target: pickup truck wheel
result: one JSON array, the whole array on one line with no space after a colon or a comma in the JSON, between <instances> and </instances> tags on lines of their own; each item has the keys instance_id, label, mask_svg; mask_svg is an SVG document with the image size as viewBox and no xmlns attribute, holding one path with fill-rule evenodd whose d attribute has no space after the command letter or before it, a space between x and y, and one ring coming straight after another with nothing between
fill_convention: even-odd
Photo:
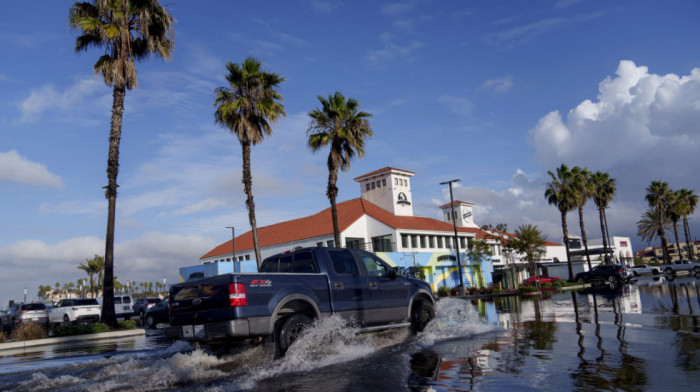
<instances>
[{"instance_id":1,"label":"pickup truck wheel","mask_svg":"<svg viewBox=\"0 0 700 392\"><path fill-rule=\"evenodd\" d=\"M148 315L146 318L146 324L148 327L149 328L153 329L156 327L156 323L153 316L152 315Z\"/></svg>"},{"instance_id":2,"label":"pickup truck wheel","mask_svg":"<svg viewBox=\"0 0 700 392\"><path fill-rule=\"evenodd\" d=\"M673 274L674 272L674 271L671 267L667 267L665 270L666 273L669 274Z\"/></svg>"},{"instance_id":3,"label":"pickup truck wheel","mask_svg":"<svg viewBox=\"0 0 700 392\"><path fill-rule=\"evenodd\" d=\"M414 333L422 332L429 322L433 319L435 315L435 311L432 303L428 301L424 300L419 300L414 306L412 310L411 321L411 326Z\"/></svg>"},{"instance_id":4,"label":"pickup truck wheel","mask_svg":"<svg viewBox=\"0 0 700 392\"><path fill-rule=\"evenodd\" d=\"M276 353L278 357L282 357L307 326L313 322L307 315L297 313L287 317L275 331Z\"/></svg>"}]
</instances>

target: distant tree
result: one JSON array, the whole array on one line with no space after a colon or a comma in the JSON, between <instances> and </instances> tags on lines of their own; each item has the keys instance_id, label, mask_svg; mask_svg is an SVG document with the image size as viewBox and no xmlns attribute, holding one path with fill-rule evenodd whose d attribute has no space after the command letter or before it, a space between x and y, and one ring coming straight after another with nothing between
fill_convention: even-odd
<instances>
[{"instance_id":1,"label":"distant tree","mask_svg":"<svg viewBox=\"0 0 700 392\"><path fill-rule=\"evenodd\" d=\"M616 180L607 173L598 171L591 176L591 181L594 185L595 191L593 195L593 199L598 209L605 256L604 256L606 263L610 263L608 252L609 246L607 239L607 221L605 211L615 194L616 190Z\"/></svg>"},{"instance_id":2,"label":"distant tree","mask_svg":"<svg viewBox=\"0 0 700 392\"><path fill-rule=\"evenodd\" d=\"M147 59L151 54L168 60L173 46L173 29L174 19L157 0L126 1L122 0L94 0L90 2L75 2L69 11L69 26L82 34L75 40L75 52L82 52L93 46L98 48L103 52L94 66L94 73L102 75L105 84L113 88L113 97L107 173L108 184L105 188L105 195L108 200L108 217L105 246L105 264L104 305L102 309L102 321L111 327L117 327L116 316L114 312L113 283L113 259L119 153L126 89L136 88L138 84L135 61Z\"/></svg>"},{"instance_id":3,"label":"distant tree","mask_svg":"<svg viewBox=\"0 0 700 392\"><path fill-rule=\"evenodd\" d=\"M567 259L569 276L569 280L573 281L573 269L570 254L569 238L566 214L577 206L576 195L572 188L573 179L570 169L564 164L556 169L556 175L551 171L547 171L552 180L547 186L544 195L550 205L554 205L560 211L564 239Z\"/></svg>"},{"instance_id":4,"label":"distant tree","mask_svg":"<svg viewBox=\"0 0 700 392\"><path fill-rule=\"evenodd\" d=\"M645 199L646 199L650 207L656 208L658 214L659 214L665 218L667 213L666 208L667 202L672 194L667 182L659 181L653 181L649 187L647 187ZM668 264L671 262L666 237L665 229L658 233L661 240L664 262Z\"/></svg>"},{"instance_id":5,"label":"distant tree","mask_svg":"<svg viewBox=\"0 0 700 392\"><path fill-rule=\"evenodd\" d=\"M694 194L694 190L684 189L679 189L677 196L681 201L681 214L683 222L684 231L687 247L688 245L688 251L689 259L695 260L694 250L694 246L691 239L690 231L688 221L688 216L693 214L698 204L698 195Z\"/></svg>"},{"instance_id":6,"label":"distant tree","mask_svg":"<svg viewBox=\"0 0 700 392\"><path fill-rule=\"evenodd\" d=\"M275 122L280 116L286 116L282 102L282 97L278 90L280 84L286 79L278 74L263 71L261 62L249 56L239 65L229 61L226 65L228 72L226 79L228 83L228 87L219 87L215 89L215 119L216 123L227 129L238 138L242 148L242 180L247 198L246 202L252 233L255 253L258 269L262 262L255 213L255 207L252 190L252 178L250 162L251 146L261 143L265 136L269 137L272 133L271 122Z\"/></svg>"},{"instance_id":7,"label":"distant tree","mask_svg":"<svg viewBox=\"0 0 700 392\"><path fill-rule=\"evenodd\" d=\"M669 228L670 222L667 215L654 207L652 207L645 212L637 223L638 235L649 244L655 239L661 237L665 231Z\"/></svg>"},{"instance_id":8,"label":"distant tree","mask_svg":"<svg viewBox=\"0 0 700 392\"><path fill-rule=\"evenodd\" d=\"M683 259L683 255L679 240L678 227L677 228L678 221L682 219L683 205L682 194L677 191L671 191L671 192L665 202L665 209L666 213L672 224L671 226L673 230L676 248L679 259Z\"/></svg>"},{"instance_id":9,"label":"distant tree","mask_svg":"<svg viewBox=\"0 0 700 392\"><path fill-rule=\"evenodd\" d=\"M521 224L514 233L516 237L509 239L507 247L513 249L519 253L524 254L529 267L531 276L537 275L537 266L536 261L542 257L546 252L544 246L546 242L543 235L536 226L529 224Z\"/></svg>"},{"instance_id":10,"label":"distant tree","mask_svg":"<svg viewBox=\"0 0 700 392\"><path fill-rule=\"evenodd\" d=\"M586 258L589 269L592 269L586 233L584 223L583 212L583 208L586 204L589 198L593 197L595 193L595 185L591 179L592 175L588 169L576 166L571 170L572 180L572 191L574 194L578 211L582 240L584 246Z\"/></svg>"},{"instance_id":11,"label":"distant tree","mask_svg":"<svg viewBox=\"0 0 700 392\"><path fill-rule=\"evenodd\" d=\"M481 226L482 231L483 230L487 230L489 229L498 231L502 232L506 232L508 231L508 227L507 223L499 223L494 226L490 225L492 224L488 224Z\"/></svg>"},{"instance_id":12,"label":"distant tree","mask_svg":"<svg viewBox=\"0 0 700 392\"><path fill-rule=\"evenodd\" d=\"M373 133L368 121L372 115L359 110L360 106L358 101L352 98L346 99L339 91L327 97L317 96L322 108L312 110L309 114L311 121L307 131L308 137L308 145L313 153L330 144L330 151L327 161L329 174L326 194L330 202L335 245L341 246L336 204L338 189L336 185L339 170L345 171L349 169L351 159L356 155L361 158L364 154L364 143L366 138L371 137Z\"/></svg>"},{"instance_id":13,"label":"distant tree","mask_svg":"<svg viewBox=\"0 0 700 392\"><path fill-rule=\"evenodd\" d=\"M484 257L488 256L492 256L491 246L485 242L487 241L476 239L470 239L468 243L467 254L468 257L480 266L482 264ZM484 287L485 283L483 280L483 269L480 274L475 274L477 279L479 283L479 287Z\"/></svg>"}]
</instances>

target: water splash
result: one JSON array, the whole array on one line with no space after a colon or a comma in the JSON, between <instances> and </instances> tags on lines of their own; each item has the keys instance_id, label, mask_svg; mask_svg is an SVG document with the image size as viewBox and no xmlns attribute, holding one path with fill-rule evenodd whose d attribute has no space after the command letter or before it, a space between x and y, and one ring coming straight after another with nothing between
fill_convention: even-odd
<instances>
[{"instance_id":1,"label":"water splash","mask_svg":"<svg viewBox=\"0 0 700 392\"><path fill-rule=\"evenodd\" d=\"M473 306L461 299L451 298L444 298L437 302L436 307L436 315L417 338L417 342L425 346L429 346L438 341L456 338L462 338L499 330L498 326L494 324L490 324L482 318L477 309Z\"/></svg>"}]
</instances>

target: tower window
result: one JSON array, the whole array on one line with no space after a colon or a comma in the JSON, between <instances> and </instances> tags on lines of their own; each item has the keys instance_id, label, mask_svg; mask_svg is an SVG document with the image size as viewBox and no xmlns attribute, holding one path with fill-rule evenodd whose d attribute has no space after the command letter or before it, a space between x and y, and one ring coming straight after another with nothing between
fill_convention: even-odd
<instances>
[{"instance_id":1,"label":"tower window","mask_svg":"<svg viewBox=\"0 0 700 392\"><path fill-rule=\"evenodd\" d=\"M386 186L386 179L382 179L382 186Z\"/></svg>"},{"instance_id":2,"label":"tower window","mask_svg":"<svg viewBox=\"0 0 700 392\"><path fill-rule=\"evenodd\" d=\"M372 182L371 185L371 189L375 189L376 187L376 183Z\"/></svg>"},{"instance_id":3,"label":"tower window","mask_svg":"<svg viewBox=\"0 0 700 392\"><path fill-rule=\"evenodd\" d=\"M370 183L368 183L370 182L366 183L366 190L369 191L370 189Z\"/></svg>"}]
</instances>

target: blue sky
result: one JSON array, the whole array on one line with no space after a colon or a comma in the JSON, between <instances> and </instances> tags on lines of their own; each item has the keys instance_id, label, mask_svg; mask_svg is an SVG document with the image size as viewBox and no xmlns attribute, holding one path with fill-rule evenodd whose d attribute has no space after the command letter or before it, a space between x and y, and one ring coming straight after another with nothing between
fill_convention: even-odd
<instances>
[{"instance_id":1,"label":"blue sky","mask_svg":"<svg viewBox=\"0 0 700 392\"><path fill-rule=\"evenodd\" d=\"M700 189L698 154L700 114L699 2L695 1L404 1L293 1L175 1L167 6L175 18L175 50L170 63L155 59L138 64L139 88L127 92L121 149L114 272L121 281L175 281L178 266L195 264L202 254L231 236L226 226L235 226L239 233L249 230L240 176L241 159L239 142L213 122L213 89L224 85L225 61L240 62L250 54L262 60L266 69L287 78L280 88L288 116L273 126L274 135L252 150L252 162L257 218L260 226L308 215L327 207L325 153L312 154L305 146L308 112L318 106L317 96L340 92L359 101L372 118L375 137L367 142L366 156L339 177L340 201L355 198L361 193L353 178L388 165L417 173L412 181L415 214L439 218L438 206L450 199L440 182L459 177L455 198L476 203L475 218L479 224L506 222L512 231L523 222L537 225L554 242L561 238L560 215L543 198L547 172L564 163L608 172L618 180L618 195L608 213L612 233L633 237L635 250L645 245L637 239L635 223L646 209L644 190L652 180L667 180L672 188ZM85 276L76 266L94 253L103 254L107 204L103 195L112 91L91 71L100 51L74 54L75 32L67 28L69 1L3 2L0 18L0 206L0 304L21 297L24 286L33 296L39 284L74 281ZM598 238L597 211L588 205L585 217L590 237ZM570 231L578 233L576 215L569 214ZM700 234L700 227L693 219L692 232Z\"/></svg>"}]
</instances>

